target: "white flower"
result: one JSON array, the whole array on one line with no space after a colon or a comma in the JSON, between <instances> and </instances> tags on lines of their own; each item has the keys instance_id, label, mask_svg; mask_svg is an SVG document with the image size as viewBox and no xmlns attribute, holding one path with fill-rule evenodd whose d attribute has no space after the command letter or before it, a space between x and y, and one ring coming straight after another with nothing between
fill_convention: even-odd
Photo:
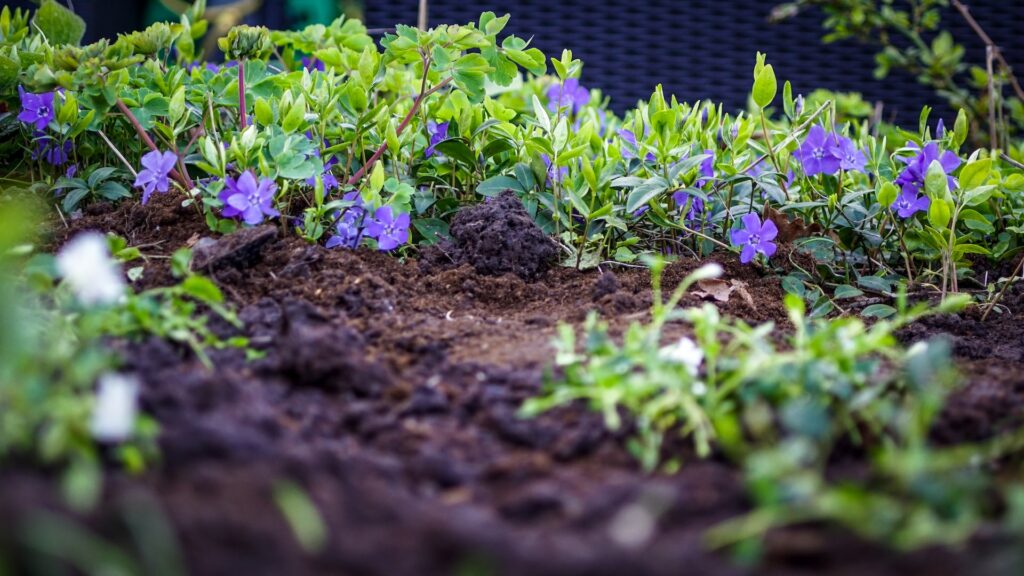
<instances>
[{"instance_id":1,"label":"white flower","mask_svg":"<svg viewBox=\"0 0 1024 576\"><path fill-rule=\"evenodd\" d=\"M101 233L88 232L76 236L63 247L56 258L57 270L72 289L80 302L86 305L111 304L121 299L125 293L126 283L120 267L110 256L107 240Z\"/></svg>"},{"instance_id":2,"label":"white flower","mask_svg":"<svg viewBox=\"0 0 1024 576\"><path fill-rule=\"evenodd\" d=\"M120 442L130 438L134 430L137 410L138 383L135 378L111 372L100 377L95 404L90 425L91 433L96 440L104 442Z\"/></svg>"},{"instance_id":3,"label":"white flower","mask_svg":"<svg viewBox=\"0 0 1024 576\"><path fill-rule=\"evenodd\" d=\"M696 376L700 366L704 358L704 353L693 340L683 337L677 343L662 348L660 352L661 357L669 361L681 363L686 366L687 370L691 375Z\"/></svg>"}]
</instances>

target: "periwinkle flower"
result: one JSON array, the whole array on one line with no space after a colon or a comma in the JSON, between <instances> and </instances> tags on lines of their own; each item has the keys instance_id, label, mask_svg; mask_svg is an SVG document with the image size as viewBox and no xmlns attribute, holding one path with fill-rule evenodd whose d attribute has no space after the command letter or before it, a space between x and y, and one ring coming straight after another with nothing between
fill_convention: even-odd
<instances>
[{"instance_id":1,"label":"periwinkle flower","mask_svg":"<svg viewBox=\"0 0 1024 576\"><path fill-rule=\"evenodd\" d=\"M840 169L840 159L833 153L836 142L835 136L828 134L820 125L815 125L810 129L806 138L794 155L800 162L807 176L813 176L819 174L834 174Z\"/></svg>"},{"instance_id":2,"label":"periwinkle flower","mask_svg":"<svg viewBox=\"0 0 1024 576\"><path fill-rule=\"evenodd\" d=\"M225 205L222 211L223 217L232 218L241 216L245 224L256 225L262 222L265 217L277 217L281 215L273 206L273 200L277 187L272 179L264 178L257 180L251 170L242 173L238 179L227 178L225 188L219 196Z\"/></svg>"},{"instance_id":3,"label":"periwinkle flower","mask_svg":"<svg viewBox=\"0 0 1024 576\"><path fill-rule=\"evenodd\" d=\"M72 140L67 140L62 143L42 132L36 132L35 150L32 153L32 159L37 159L42 158L48 163L54 166L61 166L66 163L74 147Z\"/></svg>"},{"instance_id":4,"label":"periwinkle flower","mask_svg":"<svg viewBox=\"0 0 1024 576\"><path fill-rule=\"evenodd\" d=\"M919 194L917 190L911 187L908 187L903 189L891 206L891 209L895 210L901 218L906 219L911 217L916 213L920 211L927 211L930 206L930 198L923 194Z\"/></svg>"},{"instance_id":5,"label":"periwinkle flower","mask_svg":"<svg viewBox=\"0 0 1024 576\"><path fill-rule=\"evenodd\" d=\"M65 177L69 179L74 178L77 172L78 168L77 164L72 164L67 167L65 173Z\"/></svg>"},{"instance_id":6,"label":"periwinkle flower","mask_svg":"<svg viewBox=\"0 0 1024 576\"><path fill-rule=\"evenodd\" d=\"M363 235L362 225L366 212L363 206L359 191L354 191L342 196L345 201L353 202L353 205L345 209L336 223L336 235L331 236L326 243L327 248L343 247L348 248L356 248L359 244Z\"/></svg>"},{"instance_id":7,"label":"periwinkle flower","mask_svg":"<svg viewBox=\"0 0 1024 576\"><path fill-rule=\"evenodd\" d=\"M621 154L623 158L629 160L637 157L638 147L638 143L635 135L630 129L622 129L618 131L618 135L624 144L621 149ZM656 158L653 153L648 152L645 157L645 161L650 162L654 162Z\"/></svg>"},{"instance_id":8,"label":"periwinkle flower","mask_svg":"<svg viewBox=\"0 0 1024 576\"><path fill-rule=\"evenodd\" d=\"M425 157L430 158L436 153L436 146L448 138L448 134L449 122L437 123L433 121L427 121L427 129L429 137L429 144L425 151Z\"/></svg>"},{"instance_id":9,"label":"periwinkle flower","mask_svg":"<svg viewBox=\"0 0 1024 576\"><path fill-rule=\"evenodd\" d=\"M950 174L960 165L961 161L957 155L950 151L941 151L937 142L930 142L922 149L912 142L908 142L907 146L919 152L915 156L900 159L907 165L894 182L904 191L911 189L919 192L924 189L926 173L929 167L933 161L938 161L946 174ZM948 184L951 189L956 188L957 184L955 177L948 176Z\"/></svg>"},{"instance_id":10,"label":"periwinkle flower","mask_svg":"<svg viewBox=\"0 0 1024 576\"><path fill-rule=\"evenodd\" d=\"M762 224L760 217L755 213L748 213L742 217L743 228L731 231L731 240L733 245L741 248L741 254L740 259L741 263L746 264L753 260L757 253L763 254L768 259L775 253L777 246L772 242L778 234L777 226L771 220L767 220Z\"/></svg>"},{"instance_id":11,"label":"periwinkle flower","mask_svg":"<svg viewBox=\"0 0 1024 576\"><path fill-rule=\"evenodd\" d=\"M556 170L551 161L550 157L545 154L541 154L541 158L547 169L547 182L549 182L561 184L568 175L569 172L569 168L565 166L559 167Z\"/></svg>"},{"instance_id":12,"label":"periwinkle flower","mask_svg":"<svg viewBox=\"0 0 1024 576\"><path fill-rule=\"evenodd\" d=\"M848 137L838 136L831 149L832 155L839 159L839 166L842 170L863 172L866 164L866 157L863 151L857 148L856 144Z\"/></svg>"},{"instance_id":13,"label":"periwinkle flower","mask_svg":"<svg viewBox=\"0 0 1024 576\"><path fill-rule=\"evenodd\" d=\"M325 63L316 58L307 56L300 59L303 66L306 70L313 71L325 71Z\"/></svg>"},{"instance_id":14,"label":"periwinkle flower","mask_svg":"<svg viewBox=\"0 0 1024 576\"><path fill-rule=\"evenodd\" d=\"M321 177L323 184L325 190L330 191L339 188L340 183L331 168L339 163L337 157L333 157L325 163ZM315 177L310 177L305 180L306 185L313 187L316 183L316 178ZM316 155L319 155L319 151L317 151Z\"/></svg>"},{"instance_id":15,"label":"periwinkle flower","mask_svg":"<svg viewBox=\"0 0 1024 576\"><path fill-rule=\"evenodd\" d=\"M37 130L42 130L46 128L50 121L55 120L54 100L55 92L49 92L41 93L37 94L25 92L22 86L18 87L21 104L21 111L18 116L18 120L24 123L34 125Z\"/></svg>"},{"instance_id":16,"label":"periwinkle flower","mask_svg":"<svg viewBox=\"0 0 1024 576\"><path fill-rule=\"evenodd\" d=\"M554 84L547 90L548 106L549 110L555 112L562 108L569 107L573 115L578 114L581 108L589 103L590 97L589 90L581 86L578 79L574 78L567 78L564 83Z\"/></svg>"},{"instance_id":17,"label":"periwinkle flower","mask_svg":"<svg viewBox=\"0 0 1024 576\"><path fill-rule=\"evenodd\" d=\"M677 191L672 196L677 206L682 210L690 201L690 208L687 214L687 220L692 221L699 220L703 214L704 210L704 201L700 197L692 196L684 191Z\"/></svg>"},{"instance_id":18,"label":"periwinkle flower","mask_svg":"<svg viewBox=\"0 0 1024 576\"><path fill-rule=\"evenodd\" d=\"M945 133L945 128L944 121L940 118L938 121L936 128L936 133L935 137L940 140L944 137Z\"/></svg>"},{"instance_id":19,"label":"periwinkle flower","mask_svg":"<svg viewBox=\"0 0 1024 576\"><path fill-rule=\"evenodd\" d=\"M170 151L164 152L154 150L144 155L140 161L145 169L138 171L134 186L143 188L142 204L146 204L154 191L165 193L169 190L169 182L168 175L173 169L178 158L176 154Z\"/></svg>"},{"instance_id":20,"label":"periwinkle flower","mask_svg":"<svg viewBox=\"0 0 1024 576\"><path fill-rule=\"evenodd\" d=\"M713 150L705 149L703 153L709 156L701 162L699 169L700 178L695 182L695 186L702 187L712 180L714 177L714 172L715 154Z\"/></svg>"},{"instance_id":21,"label":"periwinkle flower","mask_svg":"<svg viewBox=\"0 0 1024 576\"><path fill-rule=\"evenodd\" d=\"M106 237L102 234L95 232L86 232L73 238L57 253L56 264L59 274L70 287L79 301L87 306L114 304L124 296L126 288L126 282L119 265L111 258Z\"/></svg>"},{"instance_id":22,"label":"periwinkle flower","mask_svg":"<svg viewBox=\"0 0 1024 576\"><path fill-rule=\"evenodd\" d=\"M408 213L395 216L390 206L384 206L377 209L366 225L365 230L366 235L377 240L379 249L383 251L390 251L408 242L410 218Z\"/></svg>"}]
</instances>

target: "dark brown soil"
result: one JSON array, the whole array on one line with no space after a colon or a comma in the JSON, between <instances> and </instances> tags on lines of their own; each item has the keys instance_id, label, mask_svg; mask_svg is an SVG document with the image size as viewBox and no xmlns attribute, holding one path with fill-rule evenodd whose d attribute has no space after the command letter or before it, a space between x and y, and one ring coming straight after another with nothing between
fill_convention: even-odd
<instances>
[{"instance_id":1,"label":"dark brown soil","mask_svg":"<svg viewBox=\"0 0 1024 576\"><path fill-rule=\"evenodd\" d=\"M158 196L147 208L96 209L72 226L116 231L154 257L197 242L216 263L205 267L238 308L254 347L265 352L263 359L247 363L239 351L212 352L217 369L209 372L183 351L157 340L130 345L126 369L138 371L144 384L143 408L161 424L162 460L139 479L111 472L102 507L82 520L137 558L141 547L129 534L120 503L141 493L158 504L173 525L187 569L193 574L483 575L598 575L761 574L800 575L1019 574L983 539L966 550L935 549L900 555L828 527L808 526L775 532L766 543L764 562L756 571L702 546L703 529L750 509L737 469L720 459L700 460L684 452L681 472L670 476L645 475L624 448L623 436L605 431L600 417L582 407L564 408L527 421L515 415L521 402L538 391L551 358L549 343L559 322L580 323L590 310L599 310L617 332L644 316L651 300L648 274L633 268L585 272L546 266L555 255L528 240L534 235L501 198L455 220L448 264L436 259L427 266L368 251L329 251L284 234L253 233L260 246L239 238L211 241L198 215ZM952 400L934 434L944 442L984 438L1021 421L1024 390L1024 332L1018 312L981 324L973 314L932 320L903 333L907 341L949 333L967 384ZM30 571L19 534L32 509L60 509L51 474L24 465L0 472L0 551L16 574ZM728 278L744 282L753 302L736 297L718 307L751 322L786 322L778 280L729 259L721 261ZM308 554L297 544L273 498L274 486L284 479L302 486L319 508L329 531L322 551ZM655 512L655 529L649 538L632 545L615 536L638 505ZM165 260L150 259L141 283L147 287L169 281ZM670 266L664 282L669 289L700 262L686 260ZM1007 300L1014 311L1023 309L1019 289ZM700 298L688 294L683 305L698 304ZM72 233L60 229L56 243Z\"/></svg>"}]
</instances>

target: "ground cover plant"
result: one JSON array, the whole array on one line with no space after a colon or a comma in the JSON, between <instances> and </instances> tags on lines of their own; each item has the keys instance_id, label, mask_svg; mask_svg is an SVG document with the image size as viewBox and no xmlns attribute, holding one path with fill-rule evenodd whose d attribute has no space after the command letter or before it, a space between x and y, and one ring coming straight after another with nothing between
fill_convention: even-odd
<instances>
[{"instance_id":1,"label":"ground cover plant","mask_svg":"<svg viewBox=\"0 0 1024 576\"><path fill-rule=\"evenodd\" d=\"M711 102L682 103L659 88L620 118L584 79L584 66L569 50L550 58L504 29L510 17L484 13L477 22L420 29L402 25L376 39L355 19L286 32L239 25L217 40L224 62L199 48L208 28L201 0L170 22L82 47L83 23L63 5L45 0L37 11L0 10L0 160L5 166L0 211L0 512L13 529L0 535L0 567L16 573L73 569L89 573L674 574L684 567L706 573L897 573L1011 573L1023 566L1024 486L1021 481L1021 249L1024 238L1024 154L1010 122L981 124L981 109L1014 111L1020 103L959 97L957 118L933 119L925 106L916 126L896 126L850 112L852 97L819 91L803 97L775 74L768 55L752 54L750 108L733 112ZM863 1L875 27L895 27L919 39L935 33L932 2L914 3L915 22ZM929 51L909 54L928 62L951 50L939 33ZM882 65L916 67L892 47ZM838 15L828 26L853 33Z\"/></svg>"}]
</instances>

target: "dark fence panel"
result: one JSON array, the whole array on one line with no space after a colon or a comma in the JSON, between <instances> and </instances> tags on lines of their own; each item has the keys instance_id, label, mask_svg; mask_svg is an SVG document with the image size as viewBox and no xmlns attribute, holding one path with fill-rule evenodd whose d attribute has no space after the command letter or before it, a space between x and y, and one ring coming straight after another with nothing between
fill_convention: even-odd
<instances>
[{"instance_id":1,"label":"dark fence panel","mask_svg":"<svg viewBox=\"0 0 1024 576\"><path fill-rule=\"evenodd\" d=\"M755 51L766 52L779 78L791 80L795 93L806 93L816 88L862 92L869 101L884 100L886 116L905 123L914 123L923 104L930 104L949 121L952 112L927 88L908 75L896 71L883 81L873 79L875 49L851 42L822 45L822 14L816 9L779 24L770 24L767 17L777 0L690 1L654 0L643 2L624 0L511 0L503 2L464 0L430 0L430 24L473 22L483 10L513 14L507 31L526 37L533 36L535 45L552 57L569 47L584 62L583 85L600 88L612 98L612 107L620 111L649 96L657 82L683 100L709 99L723 102L730 108L743 108L751 83ZM1024 1L978 0L969 3L976 18L1002 48L1008 59L1024 72L1024 36L1019 33L1024 20ZM365 17L368 27L387 27L397 23L416 24L418 0L366 0ZM942 18L958 42L966 45L968 59L983 65L985 48L958 14L951 10Z\"/></svg>"}]
</instances>

